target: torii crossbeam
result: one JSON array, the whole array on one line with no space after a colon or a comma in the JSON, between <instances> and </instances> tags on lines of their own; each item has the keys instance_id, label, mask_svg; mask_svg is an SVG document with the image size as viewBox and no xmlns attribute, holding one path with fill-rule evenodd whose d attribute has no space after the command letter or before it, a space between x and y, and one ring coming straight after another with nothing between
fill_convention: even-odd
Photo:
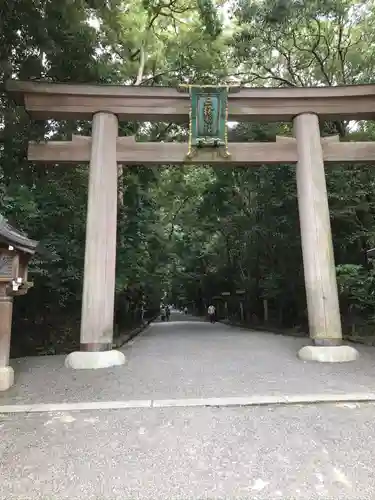
<instances>
[{"instance_id":1,"label":"torii crossbeam","mask_svg":"<svg viewBox=\"0 0 375 500\"><path fill-rule=\"evenodd\" d=\"M211 150L203 149L190 161L186 160L187 143L136 142L135 137L118 137L116 141L116 161L124 165L178 165L185 164L202 165L206 164L238 166L247 166L263 164L289 164L298 162L297 145L295 138L277 137L275 142L230 143L231 154L230 158L224 159ZM86 163L90 161L92 144L91 137L73 135L72 141L29 142L28 157L29 161L53 164L66 163L71 164ZM335 163L353 163L358 162L375 163L375 143L369 142L339 142L339 136L321 137L324 162L328 164Z\"/></svg>"}]
</instances>

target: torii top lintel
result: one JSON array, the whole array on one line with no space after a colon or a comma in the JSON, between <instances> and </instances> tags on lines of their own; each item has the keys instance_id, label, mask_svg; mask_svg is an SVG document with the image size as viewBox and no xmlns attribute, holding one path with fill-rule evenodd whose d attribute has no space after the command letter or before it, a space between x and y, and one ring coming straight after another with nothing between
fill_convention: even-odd
<instances>
[{"instance_id":1,"label":"torii top lintel","mask_svg":"<svg viewBox=\"0 0 375 500\"><path fill-rule=\"evenodd\" d=\"M39 81L25 81L9 80L6 86L7 91L19 104L24 105L31 117L37 119L90 119L96 112L105 111L116 114L120 120L149 121L170 121L179 122L188 120L190 99L188 94L178 92L176 88L127 86L87 84L54 83ZM367 120L375 118L375 84L325 87L261 88L242 88L239 93L230 94L228 102L229 111L228 119L235 121L290 121L297 115L303 113L314 113L327 120Z\"/></svg>"}]
</instances>

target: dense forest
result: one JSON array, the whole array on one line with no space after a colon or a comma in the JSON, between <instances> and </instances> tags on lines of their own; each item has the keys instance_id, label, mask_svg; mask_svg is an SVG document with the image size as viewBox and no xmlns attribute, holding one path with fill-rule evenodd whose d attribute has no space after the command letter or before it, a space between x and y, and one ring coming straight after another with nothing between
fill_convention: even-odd
<instances>
[{"instance_id":1,"label":"dense forest","mask_svg":"<svg viewBox=\"0 0 375 500\"><path fill-rule=\"evenodd\" d=\"M90 133L90 122L31 122L28 116L6 96L4 83L9 78L151 86L175 86L182 82L203 84L229 82L250 86L284 87L373 83L375 78L375 9L374 0L231 0L6 0L0 7L0 213L50 250L49 259L38 256L30 267L35 286L26 296L15 300L12 355L67 352L78 342L83 268L88 166L36 165L26 161L27 140L48 138L69 139L72 133ZM263 323L265 303L268 309L268 323L276 327L306 331L307 321L294 166L286 165L242 168L182 167L120 167L116 299L116 331L138 323L143 299L151 316L163 297L201 312L213 296L229 291L228 312L234 318L239 316L239 300L235 290L244 290L244 310L246 322ZM326 167L326 172L342 315L345 333L371 336L375 323L372 318L375 304L375 274L365 252L375 244L375 170L366 164ZM187 125L168 124L121 123L121 135L137 134L139 140L187 141ZM265 124L239 123L230 125L230 141L265 141L290 132L291 123ZM375 129L373 123L321 123L322 135L337 134L344 140L375 140Z\"/></svg>"}]
</instances>

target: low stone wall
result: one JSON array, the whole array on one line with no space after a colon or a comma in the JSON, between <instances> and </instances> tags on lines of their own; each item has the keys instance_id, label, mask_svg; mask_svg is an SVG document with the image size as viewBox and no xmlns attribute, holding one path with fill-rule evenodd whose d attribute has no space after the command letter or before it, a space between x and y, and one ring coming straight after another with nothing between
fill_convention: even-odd
<instances>
[{"instance_id":1,"label":"low stone wall","mask_svg":"<svg viewBox=\"0 0 375 500\"><path fill-rule=\"evenodd\" d=\"M112 345L113 349L117 349L121 347L126 343L136 336L138 335L147 328L149 324L157 318L157 314L148 319L144 321L142 325L136 327L129 331L119 335L117 338L115 338Z\"/></svg>"},{"instance_id":2,"label":"low stone wall","mask_svg":"<svg viewBox=\"0 0 375 500\"><path fill-rule=\"evenodd\" d=\"M284 329L275 327L271 325L252 325L247 323L243 323L236 321L223 319L219 319L218 322L229 325L257 331L270 332L275 334L293 337L304 338L309 337L309 334L307 332L294 329ZM346 334L343 331L343 339L348 343L362 344L369 346L375 346L375 335L370 335L372 336Z\"/></svg>"},{"instance_id":3,"label":"low stone wall","mask_svg":"<svg viewBox=\"0 0 375 500\"><path fill-rule=\"evenodd\" d=\"M291 328L287 328L283 329L282 328L278 328L272 325L260 324L252 325L254 324L245 323L237 321L224 319L219 319L218 322L232 326L235 326L251 330L269 332L281 335L296 337L302 338L310 336L306 332Z\"/></svg>"}]
</instances>

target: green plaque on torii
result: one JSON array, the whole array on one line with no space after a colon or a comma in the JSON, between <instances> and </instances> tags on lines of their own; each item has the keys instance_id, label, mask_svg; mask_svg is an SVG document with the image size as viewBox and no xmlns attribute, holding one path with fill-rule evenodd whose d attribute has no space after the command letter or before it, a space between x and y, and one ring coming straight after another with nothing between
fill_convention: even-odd
<instances>
[{"instance_id":1,"label":"green plaque on torii","mask_svg":"<svg viewBox=\"0 0 375 500\"><path fill-rule=\"evenodd\" d=\"M210 85L188 85L179 85L178 90L188 92L191 100L189 119L189 134L187 158L192 159L198 152L199 148L209 148L217 151L220 156L224 158L229 158L227 125L228 115L228 94L231 92L238 92L241 87L225 85L220 86Z\"/></svg>"}]
</instances>

